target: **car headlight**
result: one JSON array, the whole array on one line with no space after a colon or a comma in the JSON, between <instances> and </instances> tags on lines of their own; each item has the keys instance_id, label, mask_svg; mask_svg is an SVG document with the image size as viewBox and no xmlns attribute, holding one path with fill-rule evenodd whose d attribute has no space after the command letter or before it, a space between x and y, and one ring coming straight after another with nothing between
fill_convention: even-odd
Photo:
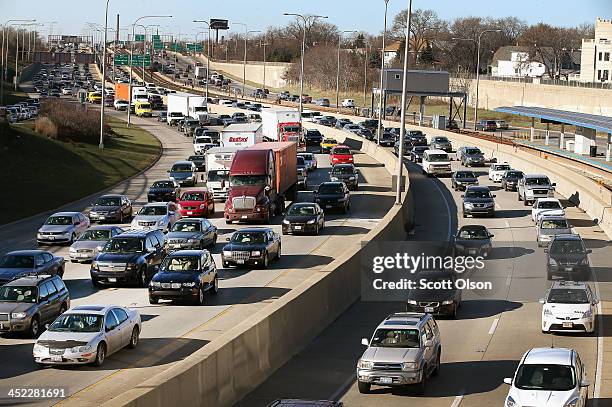
<instances>
[{"instance_id":1,"label":"car headlight","mask_svg":"<svg viewBox=\"0 0 612 407\"><path fill-rule=\"evenodd\" d=\"M508 396L506 400L505 406L508 407L517 407L517 404L514 399L510 396Z\"/></svg>"},{"instance_id":2,"label":"car headlight","mask_svg":"<svg viewBox=\"0 0 612 407\"><path fill-rule=\"evenodd\" d=\"M261 255L261 252L259 251L252 251L251 254L251 256L255 256L256 257Z\"/></svg>"},{"instance_id":3,"label":"car headlight","mask_svg":"<svg viewBox=\"0 0 612 407\"><path fill-rule=\"evenodd\" d=\"M184 287L193 287L197 284L194 282L186 282L182 284Z\"/></svg>"},{"instance_id":4,"label":"car headlight","mask_svg":"<svg viewBox=\"0 0 612 407\"><path fill-rule=\"evenodd\" d=\"M91 269L95 270L98 269L98 262L94 261L93 261L91 265Z\"/></svg>"},{"instance_id":5,"label":"car headlight","mask_svg":"<svg viewBox=\"0 0 612 407\"><path fill-rule=\"evenodd\" d=\"M454 303L454 301L452 300L446 300L442 302L442 305L449 305Z\"/></svg>"},{"instance_id":6,"label":"car headlight","mask_svg":"<svg viewBox=\"0 0 612 407\"><path fill-rule=\"evenodd\" d=\"M464 203L464 205L465 207L470 209L473 208L474 205L471 203L466 203L468 202Z\"/></svg>"},{"instance_id":7,"label":"car headlight","mask_svg":"<svg viewBox=\"0 0 612 407\"><path fill-rule=\"evenodd\" d=\"M161 287L161 283L160 282L152 281L150 283L151 288L152 287L157 288Z\"/></svg>"},{"instance_id":8,"label":"car headlight","mask_svg":"<svg viewBox=\"0 0 612 407\"><path fill-rule=\"evenodd\" d=\"M35 343L33 347L33 352L36 353L41 353L46 351L47 349L47 348L37 343Z\"/></svg>"},{"instance_id":9,"label":"car headlight","mask_svg":"<svg viewBox=\"0 0 612 407\"><path fill-rule=\"evenodd\" d=\"M232 253L233 252L229 251L223 250L222 252L223 256L230 257L231 257Z\"/></svg>"},{"instance_id":10,"label":"car headlight","mask_svg":"<svg viewBox=\"0 0 612 407\"><path fill-rule=\"evenodd\" d=\"M76 253L77 251L75 248L71 247L69 249L69 253Z\"/></svg>"},{"instance_id":11,"label":"car headlight","mask_svg":"<svg viewBox=\"0 0 612 407\"><path fill-rule=\"evenodd\" d=\"M308 221L307 220L307 224L314 224L316 220L317 219L312 219Z\"/></svg>"},{"instance_id":12,"label":"car headlight","mask_svg":"<svg viewBox=\"0 0 612 407\"><path fill-rule=\"evenodd\" d=\"M126 266L127 269L130 270L134 270L138 269L139 265L135 263L128 263Z\"/></svg>"},{"instance_id":13,"label":"car headlight","mask_svg":"<svg viewBox=\"0 0 612 407\"><path fill-rule=\"evenodd\" d=\"M373 365L373 362L371 361L364 361L360 359L358 362L358 368L361 369L372 369Z\"/></svg>"},{"instance_id":14,"label":"car headlight","mask_svg":"<svg viewBox=\"0 0 612 407\"><path fill-rule=\"evenodd\" d=\"M581 261L580 264L583 265L587 265L589 264L588 259L588 257L584 257Z\"/></svg>"},{"instance_id":15,"label":"car headlight","mask_svg":"<svg viewBox=\"0 0 612 407\"><path fill-rule=\"evenodd\" d=\"M553 315L551 310L546 308L545 308L543 312L544 316L547 316L552 317Z\"/></svg>"},{"instance_id":16,"label":"car headlight","mask_svg":"<svg viewBox=\"0 0 612 407\"><path fill-rule=\"evenodd\" d=\"M549 263L547 263L551 266L557 266L557 261L556 263L555 259L551 258L549 258Z\"/></svg>"},{"instance_id":17,"label":"car headlight","mask_svg":"<svg viewBox=\"0 0 612 407\"><path fill-rule=\"evenodd\" d=\"M591 318L592 316L592 311L590 310L588 310L583 313L582 318Z\"/></svg>"},{"instance_id":18,"label":"car headlight","mask_svg":"<svg viewBox=\"0 0 612 407\"><path fill-rule=\"evenodd\" d=\"M355 177L349 177L349 180L354 181L355 179Z\"/></svg>"},{"instance_id":19,"label":"car headlight","mask_svg":"<svg viewBox=\"0 0 612 407\"><path fill-rule=\"evenodd\" d=\"M407 303L411 305L417 305L417 301L415 300L407 300Z\"/></svg>"},{"instance_id":20,"label":"car headlight","mask_svg":"<svg viewBox=\"0 0 612 407\"><path fill-rule=\"evenodd\" d=\"M575 397L573 398L565 404L564 403L564 407L574 407L578 406L580 400L579 397Z\"/></svg>"},{"instance_id":21,"label":"car headlight","mask_svg":"<svg viewBox=\"0 0 612 407\"><path fill-rule=\"evenodd\" d=\"M205 209L206 205L207 204L200 204L199 208L201 209Z\"/></svg>"},{"instance_id":22,"label":"car headlight","mask_svg":"<svg viewBox=\"0 0 612 407\"><path fill-rule=\"evenodd\" d=\"M71 352L74 353L81 353L88 352L92 350L92 348L90 345L87 345L83 346L77 346L70 349Z\"/></svg>"},{"instance_id":23,"label":"car headlight","mask_svg":"<svg viewBox=\"0 0 612 407\"><path fill-rule=\"evenodd\" d=\"M419 362L405 362L403 363L402 364L402 370L405 371L415 370L419 369Z\"/></svg>"},{"instance_id":24,"label":"car headlight","mask_svg":"<svg viewBox=\"0 0 612 407\"><path fill-rule=\"evenodd\" d=\"M90 211L90 215L91 215L95 216L99 214L95 211Z\"/></svg>"},{"instance_id":25,"label":"car headlight","mask_svg":"<svg viewBox=\"0 0 612 407\"><path fill-rule=\"evenodd\" d=\"M11 318L16 319L22 319L26 317L27 313L25 312L15 312L11 313Z\"/></svg>"},{"instance_id":26,"label":"car headlight","mask_svg":"<svg viewBox=\"0 0 612 407\"><path fill-rule=\"evenodd\" d=\"M330 177L330 180L333 181L338 181L338 178L336 177Z\"/></svg>"},{"instance_id":27,"label":"car headlight","mask_svg":"<svg viewBox=\"0 0 612 407\"><path fill-rule=\"evenodd\" d=\"M282 223L286 225L287 225L291 223L287 220L283 220Z\"/></svg>"}]
</instances>

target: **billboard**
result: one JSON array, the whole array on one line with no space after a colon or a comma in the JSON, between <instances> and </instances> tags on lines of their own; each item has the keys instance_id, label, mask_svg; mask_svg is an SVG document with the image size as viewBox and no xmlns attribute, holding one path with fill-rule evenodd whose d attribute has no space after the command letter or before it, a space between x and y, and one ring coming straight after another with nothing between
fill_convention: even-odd
<instances>
[{"instance_id":1,"label":"billboard","mask_svg":"<svg viewBox=\"0 0 612 407\"><path fill-rule=\"evenodd\" d=\"M224 30L228 30L229 28L228 24L228 20L224 19L212 19L211 17L210 22L210 29Z\"/></svg>"},{"instance_id":2,"label":"billboard","mask_svg":"<svg viewBox=\"0 0 612 407\"><path fill-rule=\"evenodd\" d=\"M414 70L408 70L407 91L416 93L421 92L425 94L430 93L445 93L449 91L449 73L444 71ZM384 80L383 82L385 91L397 92L402 93L403 77L403 69L384 69Z\"/></svg>"}]
</instances>

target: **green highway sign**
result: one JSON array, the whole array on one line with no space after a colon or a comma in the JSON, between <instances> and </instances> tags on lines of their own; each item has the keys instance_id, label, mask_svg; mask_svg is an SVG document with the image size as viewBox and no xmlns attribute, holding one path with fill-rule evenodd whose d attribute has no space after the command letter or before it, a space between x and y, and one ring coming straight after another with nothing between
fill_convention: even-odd
<instances>
[{"instance_id":1,"label":"green highway sign","mask_svg":"<svg viewBox=\"0 0 612 407\"><path fill-rule=\"evenodd\" d=\"M187 50L192 51L196 51L201 52L202 50L202 45L200 44L187 44Z\"/></svg>"},{"instance_id":2,"label":"green highway sign","mask_svg":"<svg viewBox=\"0 0 612 407\"><path fill-rule=\"evenodd\" d=\"M141 55L135 55L133 56L132 65L135 66L142 66L143 62L143 56ZM150 54L147 54L144 60L145 65L150 65L151 63L151 59Z\"/></svg>"},{"instance_id":3,"label":"green highway sign","mask_svg":"<svg viewBox=\"0 0 612 407\"><path fill-rule=\"evenodd\" d=\"M119 65L129 65L130 60L130 56L127 54L116 54L114 60L114 64L118 66ZM134 55L133 57L132 64L135 66L142 66L143 62L143 55ZM144 61L145 65L151 65L151 58L150 54L147 54Z\"/></svg>"},{"instance_id":4,"label":"green highway sign","mask_svg":"<svg viewBox=\"0 0 612 407\"><path fill-rule=\"evenodd\" d=\"M117 65L128 65L129 63L129 55L127 54L115 54L114 59L114 64Z\"/></svg>"},{"instance_id":5,"label":"green highway sign","mask_svg":"<svg viewBox=\"0 0 612 407\"><path fill-rule=\"evenodd\" d=\"M174 43L176 44L172 44L171 49L174 51L181 51L183 49L181 45Z\"/></svg>"},{"instance_id":6,"label":"green highway sign","mask_svg":"<svg viewBox=\"0 0 612 407\"><path fill-rule=\"evenodd\" d=\"M164 49L164 44L161 42L154 42L153 44L153 48L156 50L160 50Z\"/></svg>"},{"instance_id":7,"label":"green highway sign","mask_svg":"<svg viewBox=\"0 0 612 407\"><path fill-rule=\"evenodd\" d=\"M159 42L160 40L160 35L152 35L152 39L155 43L156 41Z\"/></svg>"},{"instance_id":8,"label":"green highway sign","mask_svg":"<svg viewBox=\"0 0 612 407\"><path fill-rule=\"evenodd\" d=\"M135 37L135 41L139 41L141 42L145 41L145 35L141 34L136 34Z\"/></svg>"}]
</instances>

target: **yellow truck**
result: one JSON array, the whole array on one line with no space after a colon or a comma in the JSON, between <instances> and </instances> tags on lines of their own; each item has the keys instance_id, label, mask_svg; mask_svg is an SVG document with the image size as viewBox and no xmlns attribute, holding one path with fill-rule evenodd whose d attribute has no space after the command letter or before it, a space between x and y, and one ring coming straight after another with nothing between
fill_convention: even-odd
<instances>
[{"instance_id":1,"label":"yellow truck","mask_svg":"<svg viewBox=\"0 0 612 407\"><path fill-rule=\"evenodd\" d=\"M87 100L90 103L101 103L102 96L100 92L96 91L93 91L88 93Z\"/></svg>"},{"instance_id":2,"label":"yellow truck","mask_svg":"<svg viewBox=\"0 0 612 407\"><path fill-rule=\"evenodd\" d=\"M136 116L143 117L151 117L152 115L152 107L150 103L149 102L137 101L135 104L135 112Z\"/></svg>"}]
</instances>

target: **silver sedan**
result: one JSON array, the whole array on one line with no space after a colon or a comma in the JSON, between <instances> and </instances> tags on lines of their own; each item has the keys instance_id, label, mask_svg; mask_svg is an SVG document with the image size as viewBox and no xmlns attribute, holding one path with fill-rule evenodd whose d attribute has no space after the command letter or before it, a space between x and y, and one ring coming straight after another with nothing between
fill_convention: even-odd
<instances>
[{"instance_id":1,"label":"silver sedan","mask_svg":"<svg viewBox=\"0 0 612 407\"><path fill-rule=\"evenodd\" d=\"M94 260L98 253L102 251L107 242L113 237L119 234L123 233L123 229L116 226L104 226L100 225L91 227L84 232L71 246L69 250L69 255L71 262L82 262Z\"/></svg>"}]
</instances>

